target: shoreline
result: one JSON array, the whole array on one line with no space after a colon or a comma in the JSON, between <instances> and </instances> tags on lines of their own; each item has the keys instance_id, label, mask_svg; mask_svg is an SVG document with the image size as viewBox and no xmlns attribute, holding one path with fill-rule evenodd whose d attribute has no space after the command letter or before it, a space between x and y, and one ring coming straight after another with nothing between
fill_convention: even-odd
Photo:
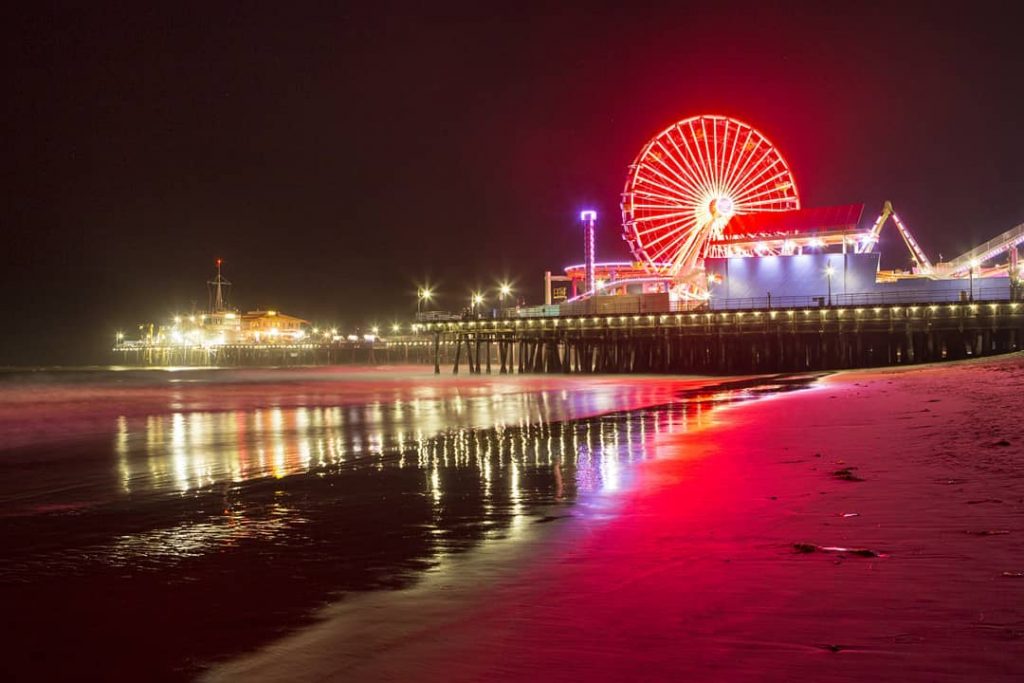
<instances>
[{"instance_id":1,"label":"shoreline","mask_svg":"<svg viewBox=\"0 0 1024 683\"><path fill-rule=\"evenodd\" d=\"M1024 355L1016 354L953 364L847 371L823 378L814 388L713 410L713 427L658 441L659 457L636 467L634 485L617 495L615 514L593 521L561 520L531 557L520 556L506 568L480 576L486 592L425 581L421 587L344 602L322 622L257 652L211 669L208 680L309 680L327 678L458 680L537 678L551 680L689 677L694 680L854 680L900 674L901 680L1012 680L1024 671L1024 529L1020 523L1024 505L1024 440L1017 437L1015 408L1024 384Z\"/></svg>"}]
</instances>

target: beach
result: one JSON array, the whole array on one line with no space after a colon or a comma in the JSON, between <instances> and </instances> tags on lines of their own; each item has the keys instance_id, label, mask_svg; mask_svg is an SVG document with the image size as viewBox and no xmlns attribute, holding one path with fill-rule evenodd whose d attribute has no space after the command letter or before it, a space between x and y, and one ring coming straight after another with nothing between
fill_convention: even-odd
<instances>
[{"instance_id":1,"label":"beach","mask_svg":"<svg viewBox=\"0 0 1024 683\"><path fill-rule=\"evenodd\" d=\"M625 376L576 378L556 376L472 377L436 376L425 367L205 370L74 370L10 371L0 376L0 595L9 629L0 671L5 680L75 680L83 673L103 680L190 680L217 662L249 652L314 623L322 609L357 596L383 594L426 583L423 578L463 556L525 555L517 550L538 521L559 519L567 513L605 515L606 495L627 486L657 436L700 424L718 405L751 397L762 380Z\"/></svg>"},{"instance_id":2,"label":"beach","mask_svg":"<svg viewBox=\"0 0 1024 683\"><path fill-rule=\"evenodd\" d=\"M212 669L208 680L582 680L847 681L872 679L905 681L1020 680L1024 675L1024 442L1019 426L1024 355L901 369L840 372L820 380L812 388L719 407L686 431L673 430L652 440L653 456L634 466L628 486L602 494L598 514L569 510L481 557L470 552L402 590L353 596L323 609L315 623L258 651Z\"/></svg>"}]
</instances>

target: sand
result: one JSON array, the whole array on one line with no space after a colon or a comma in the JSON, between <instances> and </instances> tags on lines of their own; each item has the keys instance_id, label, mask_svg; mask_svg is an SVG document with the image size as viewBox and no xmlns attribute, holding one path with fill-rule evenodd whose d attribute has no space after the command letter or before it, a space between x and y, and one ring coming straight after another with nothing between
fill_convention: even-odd
<instances>
[{"instance_id":1,"label":"sand","mask_svg":"<svg viewBox=\"0 0 1024 683\"><path fill-rule=\"evenodd\" d=\"M1024 355L999 358L906 369L844 372L822 379L815 388L719 409L697 431L665 437L657 445L659 459L639 464L628 487L607 498L604 514L580 513L542 525L528 525L500 549L457 557L413 587L399 592L357 595L328 609L319 624L210 672L213 680L581 680L860 681L1024 680L1024 441L1019 418L1024 405Z\"/></svg>"}]
</instances>

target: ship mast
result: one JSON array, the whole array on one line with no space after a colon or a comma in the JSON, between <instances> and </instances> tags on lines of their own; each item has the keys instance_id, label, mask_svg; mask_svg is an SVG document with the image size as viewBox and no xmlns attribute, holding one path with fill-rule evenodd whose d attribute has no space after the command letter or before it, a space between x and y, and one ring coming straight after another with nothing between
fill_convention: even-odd
<instances>
[{"instance_id":1,"label":"ship mast","mask_svg":"<svg viewBox=\"0 0 1024 683\"><path fill-rule=\"evenodd\" d=\"M222 259L218 258L216 261L217 273L215 279L206 284L214 286L215 292L215 298L211 308L211 313L218 313L224 311L225 307L223 292L223 286L231 287L231 283L224 278L221 271Z\"/></svg>"}]
</instances>

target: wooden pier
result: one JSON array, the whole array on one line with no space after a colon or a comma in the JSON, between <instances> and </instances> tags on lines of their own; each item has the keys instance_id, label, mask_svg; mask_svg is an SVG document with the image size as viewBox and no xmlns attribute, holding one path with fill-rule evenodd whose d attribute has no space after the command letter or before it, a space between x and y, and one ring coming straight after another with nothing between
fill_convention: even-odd
<instances>
[{"instance_id":1,"label":"wooden pier","mask_svg":"<svg viewBox=\"0 0 1024 683\"><path fill-rule=\"evenodd\" d=\"M712 311L515 319L487 319L419 324L419 333L432 338L434 372L449 361L454 374L465 368L471 373L684 373L721 374L836 369L901 365L984 356L1020 350L1024 335L1024 304L1015 301L922 304Z\"/></svg>"},{"instance_id":2,"label":"wooden pier","mask_svg":"<svg viewBox=\"0 0 1024 683\"><path fill-rule=\"evenodd\" d=\"M369 343L341 343L335 342L288 344L230 344L205 346L201 345L120 343L113 348L114 355L124 366L153 367L278 367L282 366L425 364L433 362L437 352L430 341L421 338L406 337L385 342Z\"/></svg>"}]
</instances>

